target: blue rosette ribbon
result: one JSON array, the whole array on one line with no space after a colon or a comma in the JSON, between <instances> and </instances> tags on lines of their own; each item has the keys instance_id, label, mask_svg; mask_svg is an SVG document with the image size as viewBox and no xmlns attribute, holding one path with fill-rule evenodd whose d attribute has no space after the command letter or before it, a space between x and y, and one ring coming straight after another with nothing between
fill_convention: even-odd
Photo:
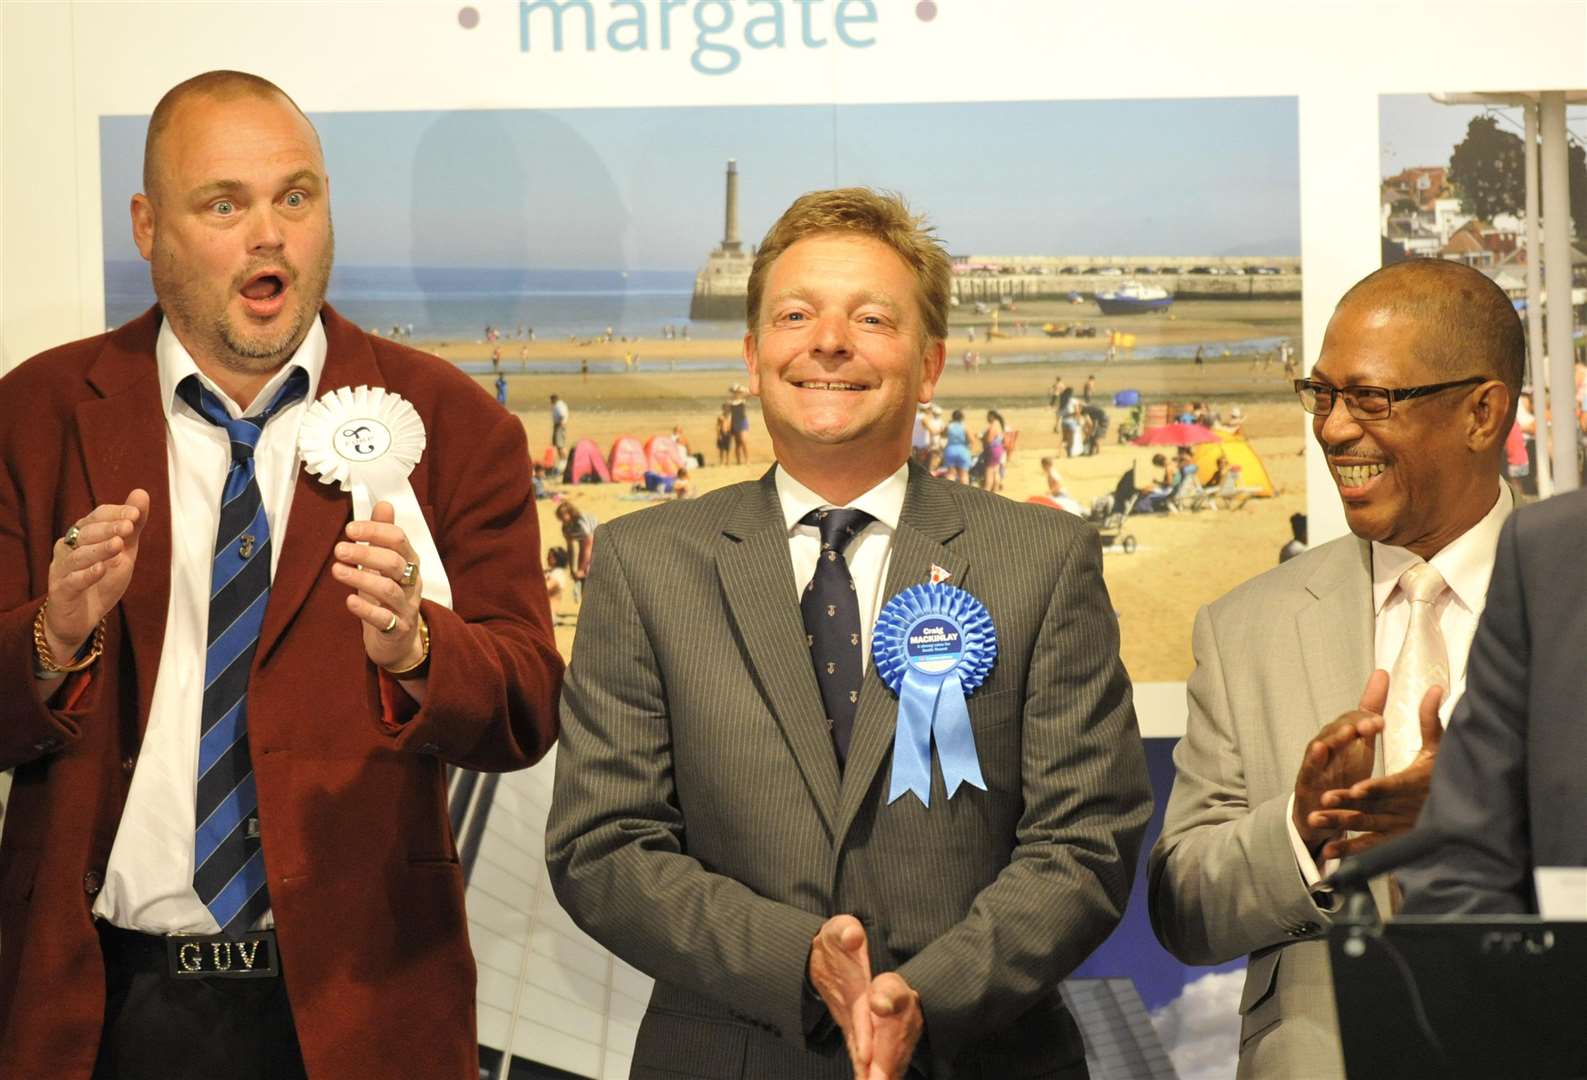
<instances>
[{"instance_id":1,"label":"blue rosette ribbon","mask_svg":"<svg viewBox=\"0 0 1587 1080\"><path fill-rule=\"evenodd\" d=\"M965 698L983 683L997 656L996 632L986 607L966 590L944 584L917 584L898 593L883 607L873 631L872 654L878 675L899 700L888 803L911 791L929 808L931 784L931 743L935 742L948 798L952 798L963 782L986 791Z\"/></svg>"}]
</instances>

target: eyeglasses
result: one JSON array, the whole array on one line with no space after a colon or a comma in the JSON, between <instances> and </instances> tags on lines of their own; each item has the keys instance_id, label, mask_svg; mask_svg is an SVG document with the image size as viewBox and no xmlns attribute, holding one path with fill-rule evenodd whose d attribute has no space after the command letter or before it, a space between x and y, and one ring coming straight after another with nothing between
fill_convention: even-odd
<instances>
[{"instance_id":1,"label":"eyeglasses","mask_svg":"<svg viewBox=\"0 0 1587 1080\"><path fill-rule=\"evenodd\" d=\"M1292 382L1303 409L1314 415L1327 416L1332 412L1336 399L1343 397L1349 415L1357 420L1378 421L1389 418L1394 402L1435 394L1451 388L1475 385L1487 381L1488 376L1472 376L1465 379L1413 387L1395 388L1360 385L1345 387L1336 387L1324 382L1308 379L1297 379Z\"/></svg>"}]
</instances>

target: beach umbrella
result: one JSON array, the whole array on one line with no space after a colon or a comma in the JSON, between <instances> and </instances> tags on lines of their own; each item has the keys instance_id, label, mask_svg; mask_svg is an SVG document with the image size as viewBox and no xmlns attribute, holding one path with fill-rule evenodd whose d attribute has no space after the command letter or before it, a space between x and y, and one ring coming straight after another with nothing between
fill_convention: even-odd
<instances>
[{"instance_id":1,"label":"beach umbrella","mask_svg":"<svg viewBox=\"0 0 1587 1080\"><path fill-rule=\"evenodd\" d=\"M1172 445L1177 446L1219 441L1218 436L1209 429L1199 424L1172 423L1165 425L1145 428L1142 434L1133 441L1133 445Z\"/></svg>"}]
</instances>

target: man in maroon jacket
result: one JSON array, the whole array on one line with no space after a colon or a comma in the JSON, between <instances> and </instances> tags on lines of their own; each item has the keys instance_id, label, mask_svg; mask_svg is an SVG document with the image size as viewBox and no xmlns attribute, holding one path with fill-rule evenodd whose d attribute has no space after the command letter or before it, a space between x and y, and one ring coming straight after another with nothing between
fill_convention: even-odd
<instances>
[{"instance_id":1,"label":"man in maroon jacket","mask_svg":"<svg viewBox=\"0 0 1587 1080\"><path fill-rule=\"evenodd\" d=\"M445 766L503 770L531 765L554 741L560 671L538 559L540 549L523 427L448 363L366 335L322 304L333 252L326 174L316 131L284 92L254 75L212 71L173 88L150 118L143 192L132 199L133 234L150 267L159 305L120 330L43 353L0 379L0 769L16 769L0 860L0 1075L72 1077L476 1077L474 985L460 870L446 815Z\"/></svg>"}]
</instances>

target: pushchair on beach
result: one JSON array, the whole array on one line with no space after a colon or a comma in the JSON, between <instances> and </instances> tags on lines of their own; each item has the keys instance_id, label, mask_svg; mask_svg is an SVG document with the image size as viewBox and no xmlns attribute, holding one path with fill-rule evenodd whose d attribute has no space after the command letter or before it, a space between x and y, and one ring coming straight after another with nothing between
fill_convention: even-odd
<instances>
[{"instance_id":1,"label":"pushchair on beach","mask_svg":"<svg viewBox=\"0 0 1587 1080\"><path fill-rule=\"evenodd\" d=\"M1094 500L1086 521L1097 531L1103 550L1112 550L1116 544L1126 554L1133 554L1138 546L1135 537L1125 531L1125 523L1140 495L1134 479L1135 468L1133 461L1131 466L1119 479L1112 494L1099 496Z\"/></svg>"}]
</instances>

